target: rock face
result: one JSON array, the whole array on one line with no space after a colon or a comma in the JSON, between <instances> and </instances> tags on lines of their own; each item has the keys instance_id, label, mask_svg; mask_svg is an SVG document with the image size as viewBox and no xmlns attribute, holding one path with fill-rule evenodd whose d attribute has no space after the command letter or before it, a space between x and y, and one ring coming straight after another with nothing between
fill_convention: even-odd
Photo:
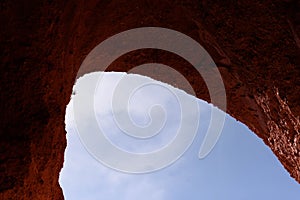
<instances>
[{"instance_id":1,"label":"rock face","mask_svg":"<svg viewBox=\"0 0 300 200\"><path fill-rule=\"evenodd\" d=\"M251 1L242 0L238 2L226 3L222 0L210 1L203 0L177 1L166 0L162 1L150 0L134 1L120 0L109 1L105 0L77 1L63 1L53 0L43 1L33 0L29 2L15 0L11 1L4 0L0 2L1 26L0 53L1 61L1 81L0 166L0 199L64 199L58 183L59 172L62 166L65 146L64 115L66 106L69 101L77 72L84 58L95 46L108 37L131 28L147 26L157 26L173 29L188 35L200 43L210 54L217 64L225 84L228 104L226 112L245 124L257 134L270 147L293 178L300 182L300 94L300 1L279 0ZM126 54L115 61L107 70L120 71L127 71L136 65L148 62L159 62L173 67L188 79L199 98L210 101L206 87L200 75L182 58L164 51L145 49ZM179 88L186 89L165 73L150 69L144 74L174 85Z\"/></svg>"}]
</instances>

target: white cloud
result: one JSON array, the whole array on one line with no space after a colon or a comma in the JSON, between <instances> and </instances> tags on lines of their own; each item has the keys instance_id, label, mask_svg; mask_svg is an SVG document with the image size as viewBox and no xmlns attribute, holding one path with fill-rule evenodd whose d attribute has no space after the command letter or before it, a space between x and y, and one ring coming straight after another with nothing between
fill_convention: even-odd
<instances>
[{"instance_id":1,"label":"white cloud","mask_svg":"<svg viewBox=\"0 0 300 200\"><path fill-rule=\"evenodd\" d=\"M246 199L291 199L300 195L300 188L295 181L290 179L288 175L268 148L247 129L232 118L228 117L220 140L215 148L208 157L203 160L198 160L197 156L201 142L206 132L210 116L210 105L200 100L198 102L200 106L200 125L197 138L189 150L174 165L154 173L137 175L121 173L106 167L93 158L83 146L76 131L71 100L66 112L67 148L65 154L65 163L60 176L60 180L66 200L133 200L137 199L152 200L178 200L187 199L192 200L205 199L230 199L235 200ZM149 151L160 147L167 143L174 135L170 134L155 138L151 141L143 140L139 143L134 139L123 134L115 125L110 107L112 88L125 73L107 73L103 80L104 93L96 97L98 103L96 109L99 123L103 125L104 132L108 132L108 138L117 145L132 151ZM164 132L173 133L178 127L179 118L177 118L179 110L173 109L175 101L170 100L170 95L162 93L158 96L153 90L146 90L137 92L131 103L134 105L130 111L133 119L140 123L147 121L147 108L154 102L159 102L172 116L167 118ZM88 90L89 86L84 84L77 88L76 94L82 90ZM189 120L194 118L196 113L190 112L183 116ZM89 118L82 114L79 120L89 122ZM84 105L79 112L84 113ZM125 112L123 109L118 112ZM154 97L150 96L154 93Z\"/></svg>"}]
</instances>

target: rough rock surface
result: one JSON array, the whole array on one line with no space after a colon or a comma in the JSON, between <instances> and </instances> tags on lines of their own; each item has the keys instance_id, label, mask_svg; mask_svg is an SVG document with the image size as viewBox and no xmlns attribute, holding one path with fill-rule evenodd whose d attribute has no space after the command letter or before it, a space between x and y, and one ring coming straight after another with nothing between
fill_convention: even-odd
<instances>
[{"instance_id":1,"label":"rough rock surface","mask_svg":"<svg viewBox=\"0 0 300 200\"><path fill-rule=\"evenodd\" d=\"M81 63L85 57L95 46L108 37L127 29L145 26L158 26L177 30L192 37L205 47L217 64L223 78L227 93L228 113L248 126L270 147L293 178L300 182L300 124L299 120L300 110L300 5L299 1L284 0L226 1L221 0L211 1L143 0L139 1L115 0L68 1L51 0L45 1L33 0L29 1L1 0L0 5L1 27L0 31L1 67L0 79L1 85L0 162L0 199L64 199L58 183L59 172L62 166L65 146L64 115L66 106L69 101L76 75ZM186 61L173 54L157 50L141 50L123 55L108 68L114 71L126 71L139 64L149 62L160 62L173 67L187 78L200 98L210 101L205 84L201 78ZM182 89L186 89L165 73L149 69L145 74L159 80L165 81Z\"/></svg>"}]
</instances>

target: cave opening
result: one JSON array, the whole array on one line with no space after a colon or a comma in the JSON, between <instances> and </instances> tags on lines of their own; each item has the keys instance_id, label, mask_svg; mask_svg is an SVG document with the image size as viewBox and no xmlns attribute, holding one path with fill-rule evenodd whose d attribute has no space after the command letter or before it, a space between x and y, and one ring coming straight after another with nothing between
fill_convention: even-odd
<instances>
[{"instance_id":1,"label":"cave opening","mask_svg":"<svg viewBox=\"0 0 300 200\"><path fill-rule=\"evenodd\" d=\"M1 31L2 67L1 79L2 85L1 152L0 199L34 199L62 199L62 192L57 180L63 161L63 153L65 148L64 113L76 74L83 59L89 51L100 42L113 35L132 28L146 26L166 27L185 33L205 46L216 62L221 73L226 87L228 106L226 112L245 124L270 147L293 178L300 182L300 148L299 93L300 89L299 52L299 1L246 1L229 4L219 1L210 2L204 1L171 2L167 1L152 1L145 4L138 1L51 1L43 2L17 2L2 1L0 9L3 27ZM198 97L210 102L203 93L202 85L193 74L193 68L170 56L163 56L163 52L149 54L137 53L133 58L117 62L110 70L119 71L129 71L130 65L141 64L144 57L147 61L160 63L160 59L176 69L182 69L181 73L189 79ZM158 72L157 81L169 77ZM171 84L172 78L165 82Z\"/></svg>"},{"instance_id":2,"label":"cave opening","mask_svg":"<svg viewBox=\"0 0 300 200\"><path fill-rule=\"evenodd\" d=\"M202 159L198 158L199 149L203 142L208 129L211 118L212 105L169 85L152 79L146 76L116 72L96 72L86 75L77 80L69 103L66 110L65 120L67 135L67 143L64 166L60 174L59 181L66 200L83 199L147 199L199 199L199 197L206 199L280 199L284 198L291 199L300 195L300 185L292 179L272 152L257 136L244 125L227 114L222 132L218 141L208 156ZM86 142L79 126L84 126L87 133L95 131L90 119L84 114L88 107L85 105L86 91L92 90L90 86L93 82L101 76L101 87L96 87L94 98L95 119L108 140L114 145L125 151L135 154L145 154L163 149L173 141L177 134L176 130L180 128L180 123L183 118L192 123L198 123L196 134L192 141L188 144L188 148L171 164L146 173L127 173L122 170L123 165L113 166L99 158ZM122 116L126 126L131 121L133 126L157 131L157 133L140 138L129 133L132 128L122 128L122 122L115 117ZM182 113L180 105L185 103L179 101L176 94L184 95L184 101L196 101L198 107L197 112ZM130 95L115 95L119 85L125 85L131 90ZM113 150L104 148L104 153L113 159L122 162L122 158L115 155ZM82 94L83 98L79 107L74 106L74 99ZM118 106L122 102L117 100L126 101L125 108ZM127 162L127 168L139 163ZM74 109L77 113L75 121ZM126 120L123 116L128 117L130 121ZM125 87L120 87L121 92ZM151 123L156 125L151 128ZM140 84L137 88L136 82ZM160 110L157 106L164 108ZM117 99L114 105L114 98ZM128 116L123 114L128 112Z\"/></svg>"}]
</instances>

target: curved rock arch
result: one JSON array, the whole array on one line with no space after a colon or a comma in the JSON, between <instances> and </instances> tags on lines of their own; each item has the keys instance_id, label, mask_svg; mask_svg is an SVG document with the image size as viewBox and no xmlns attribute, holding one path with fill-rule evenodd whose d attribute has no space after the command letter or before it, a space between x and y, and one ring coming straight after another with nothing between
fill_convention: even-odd
<instances>
[{"instance_id":1,"label":"curved rock arch","mask_svg":"<svg viewBox=\"0 0 300 200\"><path fill-rule=\"evenodd\" d=\"M223 77L227 93L228 113L245 124L259 136L273 151L290 174L299 182L300 178L300 150L299 93L300 89L299 12L300 8L296 1L275 1L253 2L243 1L233 4L227 4L222 1L161 1L105 1L52 1L42 2L38 1L24 2L16 0L1 2L0 12L2 25L0 49L2 50L1 59L1 114L0 167L1 171L0 182L0 199L15 199L21 196L25 199L64 199L58 183L59 172L62 166L65 146L64 114L80 64L91 49L108 37L125 30L143 26L158 26L177 30L192 37L203 45L215 61ZM165 63L181 72L190 81L196 92L197 97L209 101L205 85L186 62L171 54L156 50L143 50L125 55L113 63L108 70L115 71L127 71L137 64L152 61ZM181 88L181 84L162 73L149 70L146 75Z\"/></svg>"}]
</instances>

